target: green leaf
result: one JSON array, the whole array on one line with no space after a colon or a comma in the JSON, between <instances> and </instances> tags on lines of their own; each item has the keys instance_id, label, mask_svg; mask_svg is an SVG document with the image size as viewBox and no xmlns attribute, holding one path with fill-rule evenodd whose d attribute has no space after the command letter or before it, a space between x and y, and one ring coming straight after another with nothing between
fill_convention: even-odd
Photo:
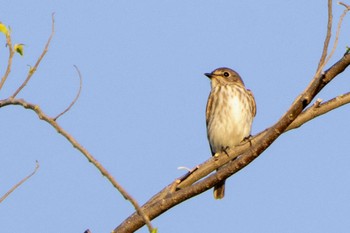
<instances>
[{"instance_id":1,"label":"green leaf","mask_svg":"<svg viewBox=\"0 0 350 233\"><path fill-rule=\"evenodd\" d=\"M15 44L14 46L14 50L22 56L23 56L24 52L24 45L22 44Z\"/></svg>"},{"instance_id":2,"label":"green leaf","mask_svg":"<svg viewBox=\"0 0 350 233\"><path fill-rule=\"evenodd\" d=\"M0 22L0 32L1 32L6 36L7 36L9 31L8 30L6 26Z\"/></svg>"},{"instance_id":3,"label":"green leaf","mask_svg":"<svg viewBox=\"0 0 350 233\"><path fill-rule=\"evenodd\" d=\"M155 227L153 230L152 228L152 233L157 233L158 231L157 227L156 229Z\"/></svg>"},{"instance_id":4,"label":"green leaf","mask_svg":"<svg viewBox=\"0 0 350 233\"><path fill-rule=\"evenodd\" d=\"M350 53L350 47L346 46L346 50L345 54L346 54Z\"/></svg>"}]
</instances>

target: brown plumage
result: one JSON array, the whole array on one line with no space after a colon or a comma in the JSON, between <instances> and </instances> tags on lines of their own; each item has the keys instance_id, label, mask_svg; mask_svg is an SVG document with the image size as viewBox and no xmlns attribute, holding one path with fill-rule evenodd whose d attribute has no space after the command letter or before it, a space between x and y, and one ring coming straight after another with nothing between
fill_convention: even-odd
<instances>
[{"instance_id":1,"label":"brown plumage","mask_svg":"<svg viewBox=\"0 0 350 233\"><path fill-rule=\"evenodd\" d=\"M242 80L238 73L228 68L219 68L210 73L204 74L211 79L211 91L208 100L206 110L206 117L207 133L212 155L216 153L225 151L228 148L232 148L242 142L245 138L250 136L252 121L256 114L256 105L254 97L250 90L246 89ZM225 185L225 179L214 187L214 199L221 199L224 197Z\"/></svg>"}]
</instances>

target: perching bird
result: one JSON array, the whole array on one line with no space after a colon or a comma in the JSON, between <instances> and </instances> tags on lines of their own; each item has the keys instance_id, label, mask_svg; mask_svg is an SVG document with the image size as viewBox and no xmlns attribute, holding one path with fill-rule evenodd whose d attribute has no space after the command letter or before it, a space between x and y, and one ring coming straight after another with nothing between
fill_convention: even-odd
<instances>
[{"instance_id":1,"label":"perching bird","mask_svg":"<svg viewBox=\"0 0 350 233\"><path fill-rule=\"evenodd\" d=\"M226 149L235 147L237 145L250 135L253 119L256 114L256 105L254 97L250 90L246 89L242 80L238 73L231 69L227 68L219 68L210 73L204 73L211 81L211 91L208 100L206 110L206 116L207 134L212 154L226 151ZM221 199L224 197L225 189L225 179L214 187L214 199Z\"/></svg>"}]
</instances>

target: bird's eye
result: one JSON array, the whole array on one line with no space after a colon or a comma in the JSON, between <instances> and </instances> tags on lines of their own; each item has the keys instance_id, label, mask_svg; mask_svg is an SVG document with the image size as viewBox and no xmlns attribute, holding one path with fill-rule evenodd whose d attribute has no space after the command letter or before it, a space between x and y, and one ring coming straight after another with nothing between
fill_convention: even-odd
<instances>
[{"instance_id":1,"label":"bird's eye","mask_svg":"<svg viewBox=\"0 0 350 233\"><path fill-rule=\"evenodd\" d=\"M226 77L230 76L229 75L229 73L228 72L224 72L223 76L224 75Z\"/></svg>"}]
</instances>

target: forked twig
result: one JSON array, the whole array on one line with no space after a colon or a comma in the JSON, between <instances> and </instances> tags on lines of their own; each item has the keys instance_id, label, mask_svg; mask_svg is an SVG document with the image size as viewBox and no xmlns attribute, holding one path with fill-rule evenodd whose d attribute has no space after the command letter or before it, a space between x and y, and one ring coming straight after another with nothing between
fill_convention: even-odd
<instances>
[{"instance_id":1,"label":"forked twig","mask_svg":"<svg viewBox=\"0 0 350 233\"><path fill-rule=\"evenodd\" d=\"M328 25L332 23L332 16L330 12L328 14L329 16L327 30L327 34L324 46L323 51L318 67L318 69L315 76L321 75L320 74L325 66L329 61L333 55L337 47L341 28L343 20L350 8L347 4L340 2L338 2L339 5L343 5L346 9L343 12L339 18L339 20L337 26L336 35L331 52L328 56L323 56L327 54L328 47L330 36L331 38L331 32L328 30L331 30L331 25ZM328 7L331 8L332 6L332 2L331 0L327 1L329 2Z\"/></svg>"},{"instance_id":2,"label":"forked twig","mask_svg":"<svg viewBox=\"0 0 350 233\"><path fill-rule=\"evenodd\" d=\"M343 3L338 3L341 5L346 6L346 7L340 17L338 22L336 34L335 40L331 51L328 57L326 58L325 63L324 65L328 63L329 59L330 60L334 53L336 49L338 42L341 28L343 20L347 13L350 9L350 7Z\"/></svg>"},{"instance_id":3,"label":"forked twig","mask_svg":"<svg viewBox=\"0 0 350 233\"><path fill-rule=\"evenodd\" d=\"M74 65L75 68L78 74L80 80L79 89L76 96L69 106L62 112L52 119L55 121L61 116L70 110L73 105L75 104L79 97L82 89L82 76L80 71L76 65Z\"/></svg>"},{"instance_id":4,"label":"forked twig","mask_svg":"<svg viewBox=\"0 0 350 233\"><path fill-rule=\"evenodd\" d=\"M341 95L322 103L316 101L315 104L310 107L306 109L294 120L292 124L291 123L285 131L285 132L299 127L309 121L326 113L342 106L350 103L350 92Z\"/></svg>"}]
</instances>

